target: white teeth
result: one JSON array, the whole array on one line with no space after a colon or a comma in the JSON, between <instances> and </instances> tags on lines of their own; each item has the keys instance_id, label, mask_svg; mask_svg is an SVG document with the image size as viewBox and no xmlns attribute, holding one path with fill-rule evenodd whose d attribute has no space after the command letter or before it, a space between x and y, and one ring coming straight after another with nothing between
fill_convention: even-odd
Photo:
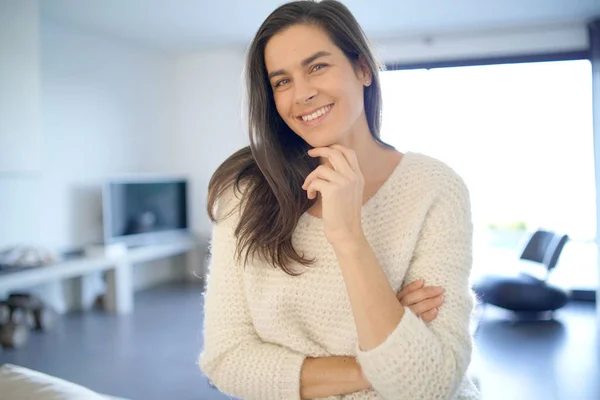
<instances>
[{"instance_id":1,"label":"white teeth","mask_svg":"<svg viewBox=\"0 0 600 400\"><path fill-rule=\"evenodd\" d=\"M301 117L303 121L307 122L319 117L326 113L326 112L330 110L331 106L327 106L320 109L309 115L303 116Z\"/></svg>"}]
</instances>

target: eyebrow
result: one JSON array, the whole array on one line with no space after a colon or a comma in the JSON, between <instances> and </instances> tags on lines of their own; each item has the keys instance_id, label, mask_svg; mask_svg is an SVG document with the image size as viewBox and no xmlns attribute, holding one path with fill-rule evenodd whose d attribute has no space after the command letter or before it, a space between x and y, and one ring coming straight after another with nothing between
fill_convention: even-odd
<instances>
[{"instance_id":1,"label":"eyebrow","mask_svg":"<svg viewBox=\"0 0 600 400\"><path fill-rule=\"evenodd\" d=\"M301 62L301 67L305 67L317 59L323 57L332 55L331 53L324 51L320 51L305 59ZM268 74L268 80L270 80L275 76L281 75L285 74L285 70L281 69L272 72Z\"/></svg>"}]
</instances>

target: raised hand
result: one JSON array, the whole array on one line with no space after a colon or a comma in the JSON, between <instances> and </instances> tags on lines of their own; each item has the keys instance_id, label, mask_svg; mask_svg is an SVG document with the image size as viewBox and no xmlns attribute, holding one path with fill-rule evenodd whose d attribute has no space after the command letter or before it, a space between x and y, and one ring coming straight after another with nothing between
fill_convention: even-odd
<instances>
[{"instance_id":1,"label":"raised hand","mask_svg":"<svg viewBox=\"0 0 600 400\"><path fill-rule=\"evenodd\" d=\"M311 157L319 157L327 160L307 176L302 188L307 191L308 199L314 199L318 192L321 197L322 217L325 236L332 246L341 246L350 241L361 238L363 234L361 219L361 211L363 199L364 178L359 168L357 157L353 150L336 144L331 146L311 149L308 153Z\"/></svg>"}]
</instances>

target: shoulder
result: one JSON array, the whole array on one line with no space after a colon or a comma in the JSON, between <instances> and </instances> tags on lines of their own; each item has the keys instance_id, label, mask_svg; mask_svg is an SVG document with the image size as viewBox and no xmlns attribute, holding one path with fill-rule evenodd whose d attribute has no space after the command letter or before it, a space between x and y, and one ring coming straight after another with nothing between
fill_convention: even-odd
<instances>
[{"instance_id":1,"label":"shoulder","mask_svg":"<svg viewBox=\"0 0 600 400\"><path fill-rule=\"evenodd\" d=\"M433 197L453 195L463 198L469 198L469 190L464 180L460 174L445 162L431 156L420 153L409 152L405 154L405 159L401 162L406 162L404 173L404 178L412 189L419 189L427 193Z\"/></svg>"},{"instance_id":2,"label":"shoulder","mask_svg":"<svg viewBox=\"0 0 600 400\"><path fill-rule=\"evenodd\" d=\"M222 193L218 197L215 206L215 214L218 224L226 220L238 220L243 206L247 185L245 184L237 185L233 183L225 188Z\"/></svg>"}]
</instances>

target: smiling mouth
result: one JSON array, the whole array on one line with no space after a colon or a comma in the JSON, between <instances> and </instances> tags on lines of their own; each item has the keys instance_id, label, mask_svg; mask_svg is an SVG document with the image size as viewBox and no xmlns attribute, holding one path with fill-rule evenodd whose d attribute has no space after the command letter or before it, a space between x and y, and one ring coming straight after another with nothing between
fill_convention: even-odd
<instances>
[{"instance_id":1,"label":"smiling mouth","mask_svg":"<svg viewBox=\"0 0 600 400\"><path fill-rule=\"evenodd\" d=\"M329 113L332 108L333 108L334 104L330 104L321 108L310 114L299 117L296 118L300 121L305 125L315 125L326 117Z\"/></svg>"}]
</instances>

